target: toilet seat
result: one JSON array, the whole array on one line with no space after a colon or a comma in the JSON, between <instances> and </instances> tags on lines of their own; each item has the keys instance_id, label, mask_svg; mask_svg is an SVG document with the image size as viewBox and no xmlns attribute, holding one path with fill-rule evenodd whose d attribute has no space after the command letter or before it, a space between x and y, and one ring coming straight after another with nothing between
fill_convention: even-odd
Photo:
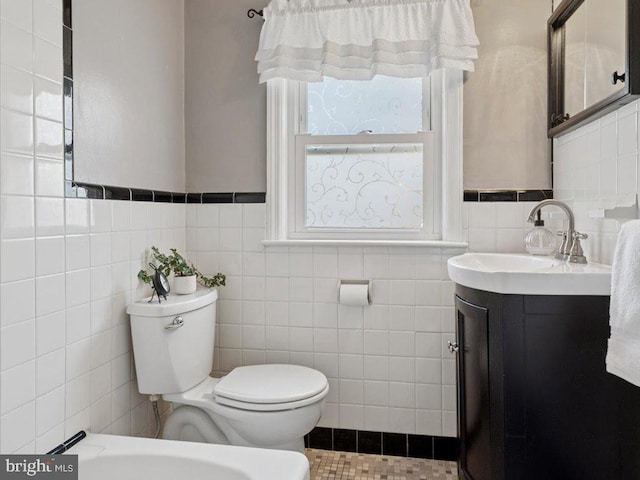
<instances>
[{"instance_id":1,"label":"toilet seat","mask_svg":"<svg viewBox=\"0 0 640 480\"><path fill-rule=\"evenodd\" d=\"M306 406L322 400L327 395L329 388L328 384L323 391L311 397L293 402L273 403L269 404L265 403L257 403L243 402L234 400L219 396L216 396L215 400L217 404L243 410L261 412L265 412L289 410Z\"/></svg>"},{"instance_id":2,"label":"toilet seat","mask_svg":"<svg viewBox=\"0 0 640 480\"><path fill-rule=\"evenodd\" d=\"M213 390L216 402L222 405L253 411L265 411L284 410L296 408L311 404L323 398L327 393L329 388L327 378L320 372L303 366L274 364L270 365L256 365L236 368L217 383Z\"/></svg>"},{"instance_id":3,"label":"toilet seat","mask_svg":"<svg viewBox=\"0 0 640 480\"><path fill-rule=\"evenodd\" d=\"M209 377L187 391L168 394L163 394L164 400L184 405L189 405L208 410L223 408L256 412L273 412L290 410L307 406L323 401L329 390L328 381L322 373L309 368L290 365L254 365L256 366L238 367L221 379ZM238 398L256 399L256 401L245 401ZM286 388L278 390L284 382ZM290 377L284 372L294 372ZM228 377L232 377L230 382L224 382ZM221 383L223 388L217 389Z\"/></svg>"}]
</instances>

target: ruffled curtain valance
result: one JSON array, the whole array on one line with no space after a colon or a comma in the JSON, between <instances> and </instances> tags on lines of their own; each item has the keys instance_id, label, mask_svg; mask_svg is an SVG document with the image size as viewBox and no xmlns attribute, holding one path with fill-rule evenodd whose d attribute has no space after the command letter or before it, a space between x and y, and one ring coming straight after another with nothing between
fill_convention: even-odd
<instances>
[{"instance_id":1,"label":"ruffled curtain valance","mask_svg":"<svg viewBox=\"0 0 640 480\"><path fill-rule=\"evenodd\" d=\"M450 68L473 71L479 42L476 35L469 0L272 0L264 10L264 24L256 57L261 84L276 77L312 82L322 81L323 76L352 80L368 80L377 74L406 78L427 76L438 68Z\"/></svg>"}]
</instances>

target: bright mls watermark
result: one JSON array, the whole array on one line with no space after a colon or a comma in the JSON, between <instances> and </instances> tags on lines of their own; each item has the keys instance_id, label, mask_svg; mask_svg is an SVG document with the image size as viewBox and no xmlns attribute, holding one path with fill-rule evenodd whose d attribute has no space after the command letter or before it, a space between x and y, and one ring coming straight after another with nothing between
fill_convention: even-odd
<instances>
[{"instance_id":1,"label":"bright mls watermark","mask_svg":"<svg viewBox=\"0 0 640 480\"><path fill-rule=\"evenodd\" d=\"M77 455L0 455L0 480L36 479L59 480L78 480L78 459Z\"/></svg>"}]
</instances>

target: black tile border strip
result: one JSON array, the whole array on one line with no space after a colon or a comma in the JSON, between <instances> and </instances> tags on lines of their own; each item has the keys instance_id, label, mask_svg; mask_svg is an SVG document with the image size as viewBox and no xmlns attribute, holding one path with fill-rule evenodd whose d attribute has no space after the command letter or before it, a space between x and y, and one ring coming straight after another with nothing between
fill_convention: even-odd
<instances>
[{"instance_id":1,"label":"black tile border strip","mask_svg":"<svg viewBox=\"0 0 640 480\"><path fill-rule=\"evenodd\" d=\"M304 437L305 447L324 450L349 452L419 458L452 461L456 461L458 457L459 442L457 438L447 437L381 432L342 429L335 429L323 427L317 427Z\"/></svg>"},{"instance_id":2,"label":"black tile border strip","mask_svg":"<svg viewBox=\"0 0 640 480\"><path fill-rule=\"evenodd\" d=\"M198 204L202 203L202 194L198 193L187 193L186 196L186 203L191 204Z\"/></svg>"},{"instance_id":3,"label":"black tile border strip","mask_svg":"<svg viewBox=\"0 0 640 480\"><path fill-rule=\"evenodd\" d=\"M72 17L71 12L72 0L63 0L63 25L67 27L72 28Z\"/></svg>"},{"instance_id":4,"label":"black tile border strip","mask_svg":"<svg viewBox=\"0 0 640 480\"><path fill-rule=\"evenodd\" d=\"M515 191L506 191L502 192L479 192L479 202L517 202L518 198L518 193Z\"/></svg>"},{"instance_id":5,"label":"black tile border strip","mask_svg":"<svg viewBox=\"0 0 640 480\"><path fill-rule=\"evenodd\" d=\"M132 201L149 202L154 202L154 192L150 190L136 189L131 189L132 194L131 197Z\"/></svg>"},{"instance_id":6,"label":"black tile border strip","mask_svg":"<svg viewBox=\"0 0 640 480\"><path fill-rule=\"evenodd\" d=\"M131 190L127 188L107 186L103 186L104 195L104 199L121 200L125 200L130 201L132 198Z\"/></svg>"},{"instance_id":7,"label":"black tile border strip","mask_svg":"<svg viewBox=\"0 0 640 480\"><path fill-rule=\"evenodd\" d=\"M153 194L154 202L165 203L172 203L173 201L173 197L172 193L164 191L155 191L154 189Z\"/></svg>"},{"instance_id":8,"label":"black tile border strip","mask_svg":"<svg viewBox=\"0 0 640 480\"><path fill-rule=\"evenodd\" d=\"M99 198L97 186L88 186L85 188L81 185L75 185L73 182L74 175L73 171L74 155L73 130L73 54L72 49L73 41L72 18L72 0L63 0L62 22L63 26L63 117L64 139L64 162L65 196L70 197ZM104 199L104 190L102 193Z\"/></svg>"},{"instance_id":9,"label":"black tile border strip","mask_svg":"<svg viewBox=\"0 0 640 480\"><path fill-rule=\"evenodd\" d=\"M553 190L540 190L538 191L534 190L526 191L518 192L518 201L539 201L547 199L553 199Z\"/></svg>"},{"instance_id":10,"label":"black tile border strip","mask_svg":"<svg viewBox=\"0 0 640 480\"><path fill-rule=\"evenodd\" d=\"M361 431L357 431L357 447L359 453L372 454L382 454L383 438L382 432Z\"/></svg>"},{"instance_id":11,"label":"black tile border strip","mask_svg":"<svg viewBox=\"0 0 640 480\"><path fill-rule=\"evenodd\" d=\"M219 193L215 192L193 193L171 192L145 189L88 184L69 180L72 175L72 159L73 139L71 130L66 130L65 151L65 165L66 197L75 198L109 199L166 203L209 204L261 204L266 203L266 192L235 192ZM501 191L488 191L464 190L464 202L523 202L538 201L553 198L553 190Z\"/></svg>"},{"instance_id":12,"label":"black tile border strip","mask_svg":"<svg viewBox=\"0 0 640 480\"><path fill-rule=\"evenodd\" d=\"M537 201L553 198L553 191L548 189L549 190L464 190L463 197L464 202L514 202Z\"/></svg>"},{"instance_id":13,"label":"black tile border strip","mask_svg":"<svg viewBox=\"0 0 640 480\"><path fill-rule=\"evenodd\" d=\"M73 79L73 53L72 49L73 43L73 33L70 27L65 25L63 28L63 78Z\"/></svg>"},{"instance_id":14,"label":"black tile border strip","mask_svg":"<svg viewBox=\"0 0 640 480\"><path fill-rule=\"evenodd\" d=\"M341 429L333 429L333 446L332 450L336 451L349 452L358 452L357 448L358 444L358 433L360 433L355 430Z\"/></svg>"},{"instance_id":15,"label":"black tile border strip","mask_svg":"<svg viewBox=\"0 0 640 480\"><path fill-rule=\"evenodd\" d=\"M171 193L172 197L172 203L176 203L183 204L187 203L186 199L187 195L188 194L177 192L173 192Z\"/></svg>"},{"instance_id":16,"label":"black tile border strip","mask_svg":"<svg viewBox=\"0 0 640 480\"><path fill-rule=\"evenodd\" d=\"M212 193L192 193L172 192L124 187L111 186L91 184L66 180L66 186L65 190L67 198L83 198L166 203L189 204L265 204L266 193L260 192Z\"/></svg>"},{"instance_id":17,"label":"black tile border strip","mask_svg":"<svg viewBox=\"0 0 640 480\"><path fill-rule=\"evenodd\" d=\"M201 200L203 204L223 204L234 203L234 193L201 193Z\"/></svg>"},{"instance_id":18,"label":"black tile border strip","mask_svg":"<svg viewBox=\"0 0 640 480\"><path fill-rule=\"evenodd\" d=\"M250 193L248 192L246 193L234 193L234 203L266 203L266 193L260 192L254 192Z\"/></svg>"}]
</instances>

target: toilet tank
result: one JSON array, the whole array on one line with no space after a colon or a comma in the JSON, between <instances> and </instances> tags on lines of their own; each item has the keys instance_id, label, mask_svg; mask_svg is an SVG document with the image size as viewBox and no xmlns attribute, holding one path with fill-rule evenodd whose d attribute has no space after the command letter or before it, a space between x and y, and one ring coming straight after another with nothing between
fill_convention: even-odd
<instances>
[{"instance_id":1,"label":"toilet tank","mask_svg":"<svg viewBox=\"0 0 640 480\"><path fill-rule=\"evenodd\" d=\"M141 394L163 394L183 392L203 381L210 374L213 364L213 354L215 334L217 289L200 288L192 295L170 295L159 304L156 298L151 304L145 299L128 305L127 312L130 316L134 356L139 390Z\"/></svg>"}]
</instances>

